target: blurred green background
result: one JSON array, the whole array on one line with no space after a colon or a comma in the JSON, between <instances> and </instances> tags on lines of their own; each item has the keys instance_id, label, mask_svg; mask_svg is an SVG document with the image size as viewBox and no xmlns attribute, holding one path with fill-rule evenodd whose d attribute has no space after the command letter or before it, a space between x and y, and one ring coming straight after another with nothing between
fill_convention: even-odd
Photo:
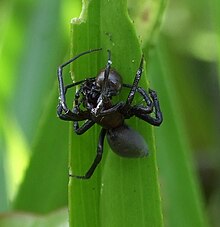
<instances>
[{"instance_id":1,"label":"blurred green background","mask_svg":"<svg viewBox=\"0 0 220 227\"><path fill-rule=\"evenodd\" d=\"M67 206L67 180L68 162L67 158L68 146L68 124L56 119L56 107L58 98L56 72L57 66L69 58L70 48L70 22L71 18L79 15L81 8L81 1L62 0L0 0L0 121L0 211L3 213L15 210L44 214ZM219 151L220 119L219 91L220 67L220 7L217 1L194 1L184 0L179 1L169 0L164 16L161 31L154 44L160 50L160 59L163 63L164 70L169 76L164 79L167 85L168 96L175 100L172 113L168 112L167 106L163 104L164 94L159 81L155 81L157 70L150 55L148 68L150 85L156 90L161 98L161 105L165 115L164 121L177 122L183 128L177 136L188 140L187 147L193 153L195 170L198 174L205 206L211 225L218 226L220 205L220 155ZM165 144L164 140L170 140L172 145L175 146L175 140L169 132L169 125L165 125L167 137L160 136L160 128L156 130L156 137L158 152L159 175L161 176L161 189L163 195L163 172L170 168L175 173L175 166L164 166L165 152L161 153ZM129 1L128 9L132 18L138 17L133 5L134 1ZM136 29L141 33L141 27Z\"/></svg>"}]
</instances>

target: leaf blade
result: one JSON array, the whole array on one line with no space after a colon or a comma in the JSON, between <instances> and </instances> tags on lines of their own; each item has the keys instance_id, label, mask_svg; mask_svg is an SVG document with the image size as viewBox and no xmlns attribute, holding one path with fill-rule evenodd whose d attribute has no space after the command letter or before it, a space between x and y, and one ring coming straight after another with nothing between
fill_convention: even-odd
<instances>
[{"instance_id":1,"label":"leaf blade","mask_svg":"<svg viewBox=\"0 0 220 227\"><path fill-rule=\"evenodd\" d=\"M105 143L104 152L104 159L101 166L97 168L96 172L88 182L71 179L69 191L70 195L69 201L70 209L70 226L85 226L89 223L95 226L132 226L146 226L146 223L152 223L156 226L163 226L157 171L156 158L152 127L142 123L138 120L129 122L134 127L140 131L149 144L151 154L148 158L132 160L122 159L115 155ZM109 1L90 1L88 11L87 20L80 24L75 25L73 33L73 51L74 55L83 51L99 47L101 47L105 50L97 54L99 56L92 55L86 57L79 62L75 62L73 71L76 76L76 81L85 78L85 75L95 76L98 71L105 66L107 59L106 49L110 49L112 53L113 66L123 77L125 83L132 83L140 62L141 56L141 49L130 19L127 13L126 1L118 1L113 4ZM96 146L99 130L97 126L94 131L89 131L79 137L73 135L72 150L70 164L71 168L75 170L78 166L89 166L95 155ZM146 82L142 78L141 85L146 87ZM127 51L128 41L131 47ZM122 190L117 190L119 184ZM81 148L81 154L77 151ZM112 199L113 194L116 197ZM113 20L117 16L117 20ZM137 183L137 175L139 179ZM135 183L136 187L132 187ZM80 220L82 216L84 220Z\"/></svg>"}]
</instances>

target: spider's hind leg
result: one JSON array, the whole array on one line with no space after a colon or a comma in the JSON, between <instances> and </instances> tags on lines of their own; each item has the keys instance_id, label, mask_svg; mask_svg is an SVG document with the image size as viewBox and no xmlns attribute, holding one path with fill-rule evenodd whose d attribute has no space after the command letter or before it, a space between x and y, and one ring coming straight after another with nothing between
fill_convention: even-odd
<instances>
[{"instance_id":1,"label":"spider's hind leg","mask_svg":"<svg viewBox=\"0 0 220 227\"><path fill-rule=\"evenodd\" d=\"M69 174L70 177L75 177L81 179L89 179L93 174L96 168L100 162L102 158L104 142L104 140L106 133L107 130L103 128L102 129L99 136L99 140L97 148L97 153L95 158L91 166L84 176L80 176L72 174Z\"/></svg>"},{"instance_id":2,"label":"spider's hind leg","mask_svg":"<svg viewBox=\"0 0 220 227\"><path fill-rule=\"evenodd\" d=\"M137 92L141 95L143 99L146 104L146 106L145 107L141 105L136 105L137 109L143 109L144 107L145 112L150 113L153 111L153 103L150 97L149 98L149 94L141 87L137 87ZM123 87L128 88L132 88L132 85L128 84L123 84ZM125 106L128 108L130 108L130 104L129 106Z\"/></svg>"},{"instance_id":3,"label":"spider's hind leg","mask_svg":"<svg viewBox=\"0 0 220 227\"><path fill-rule=\"evenodd\" d=\"M74 121L74 125L73 125L75 133L78 135L80 135L84 133L89 129L95 124L95 122L91 120L88 120L84 122L85 123L80 126L79 125L78 121Z\"/></svg>"},{"instance_id":4,"label":"spider's hind leg","mask_svg":"<svg viewBox=\"0 0 220 227\"><path fill-rule=\"evenodd\" d=\"M155 114L155 115L153 118L146 109L141 106L136 106L132 108L132 111L135 116L155 126L159 126L162 123L163 119L162 112L161 112L158 98L156 92L150 89L149 88L149 92L151 97L153 101L153 106Z\"/></svg>"}]
</instances>

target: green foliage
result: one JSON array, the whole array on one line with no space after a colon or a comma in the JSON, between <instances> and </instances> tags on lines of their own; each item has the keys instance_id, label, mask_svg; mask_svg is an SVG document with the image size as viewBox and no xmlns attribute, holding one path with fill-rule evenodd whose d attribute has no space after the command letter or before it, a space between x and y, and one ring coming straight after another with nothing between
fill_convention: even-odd
<instances>
[{"instance_id":1,"label":"green foliage","mask_svg":"<svg viewBox=\"0 0 220 227\"><path fill-rule=\"evenodd\" d=\"M56 67L63 61L63 57L67 44L64 45L65 38L62 34L64 30L61 26L61 5L59 0L55 1L40 1L31 4L25 1L20 1L2 2L4 15L7 23L2 26L1 60L1 85L4 85L4 89L1 89L1 111L0 115L1 133L0 153L3 158L1 161L1 195L0 210L6 211L11 209L28 212L46 213L67 205L67 198L68 168L67 158L68 144L68 124L64 124L56 119L56 108L58 97L57 90ZM27 169L24 175L25 167Z\"/></svg>"},{"instance_id":2,"label":"green foliage","mask_svg":"<svg viewBox=\"0 0 220 227\"><path fill-rule=\"evenodd\" d=\"M70 186L70 220L71 226L144 226L148 223L152 223L156 226L162 226L162 219L160 197L158 188L157 169L154 142L152 132L152 127L142 124L140 120L136 120L131 123L144 137L148 141L150 154L148 158L140 159L131 159L121 158L114 154L107 145L104 147L105 156L101 166L97 170L94 175L88 182L72 179ZM73 70L76 82L86 77L96 75L99 70L105 66L107 57L107 49L111 49L112 55L113 67L121 74L125 83L132 83L140 62L141 56L141 51L139 41L135 33L134 27L127 13L126 1L122 0L112 4L111 1L102 0L100 1L85 1L82 16L79 20L73 19L73 55L92 48L102 47L103 51L99 53L94 53L79 60L73 64ZM80 137L73 135L70 167L73 172L77 174L84 174L87 169L93 160L95 155L100 127L87 132ZM144 75L141 84L146 88L146 75Z\"/></svg>"},{"instance_id":3,"label":"green foliage","mask_svg":"<svg viewBox=\"0 0 220 227\"><path fill-rule=\"evenodd\" d=\"M54 226L52 227L68 226L68 220L67 211L68 210L64 209L62 210L56 211L46 215L39 215L20 213L13 213L2 215L0 221L0 226L3 227L49 227Z\"/></svg>"},{"instance_id":4,"label":"green foliage","mask_svg":"<svg viewBox=\"0 0 220 227\"><path fill-rule=\"evenodd\" d=\"M169 56L169 50L164 40L161 38L156 49L152 54L149 66L149 73L152 77L153 84L157 87L159 92L162 94L161 99L164 117L166 120L160 130L156 131L158 154L158 164L160 168L160 177L162 184L161 190L163 201L164 211L166 214L164 218L167 225L171 227L181 223L179 226L208 226L206 218L204 215L203 201L202 201L199 187L190 150L189 141L186 135L186 128L184 127L179 104L176 97L178 92L172 81L172 76L176 74L172 69L171 65L176 61ZM171 63L168 59L172 59ZM186 216L190 218L185 219ZM159 77L155 75L161 75Z\"/></svg>"},{"instance_id":5,"label":"green foliage","mask_svg":"<svg viewBox=\"0 0 220 227\"><path fill-rule=\"evenodd\" d=\"M58 99L56 72L57 66L69 58L69 49L71 49L71 56L92 48L103 47L102 51L82 57L71 66L72 79L77 80L96 75L99 70L105 66L107 58L106 50L111 48L113 65L123 77L124 83L132 83L143 51L146 60L144 74L140 85L146 88L150 87L157 91L164 116L164 121L160 128L154 128L138 119L128 120L129 124L143 135L149 146L150 155L146 158L130 160L119 157L113 153L105 142L103 161L89 181L70 179L69 188L69 205L71 226L170 226L203 226L209 226L209 220L214 227L219 225L220 190L219 173L219 67L219 24L220 6L217 0L210 4L206 1L170 1L164 16L165 0L128 0L128 6L125 0L114 1L110 0L84 0L83 11L79 20L74 19L69 27L70 18L80 14L80 1L63 0L29 1L3 0L0 4L0 67L1 71L0 86L0 210L8 213L0 215L0 226L67 226L67 209L56 210L67 206L68 196L68 149L70 170L76 174L84 174L90 165L95 156L100 127L95 126L81 136L74 135L70 124L56 118L56 107ZM72 83L68 69L65 69L65 83ZM73 88L68 94L69 107L75 91ZM119 98L125 100L127 93L126 89ZM70 27L72 32L71 45L69 37ZM160 31L161 20L164 25Z\"/></svg>"}]
</instances>

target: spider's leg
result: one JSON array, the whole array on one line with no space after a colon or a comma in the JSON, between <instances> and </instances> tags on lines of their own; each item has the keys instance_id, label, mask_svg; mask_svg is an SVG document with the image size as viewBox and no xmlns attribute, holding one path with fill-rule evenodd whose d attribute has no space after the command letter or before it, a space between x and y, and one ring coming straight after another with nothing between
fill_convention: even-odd
<instances>
[{"instance_id":1,"label":"spider's leg","mask_svg":"<svg viewBox=\"0 0 220 227\"><path fill-rule=\"evenodd\" d=\"M80 94L81 92L82 94L83 87L81 86L77 92L75 94L75 99L74 100L76 109L77 107L78 109L81 103L79 102Z\"/></svg>"},{"instance_id":2,"label":"spider's leg","mask_svg":"<svg viewBox=\"0 0 220 227\"><path fill-rule=\"evenodd\" d=\"M126 102L127 105L130 106L134 98L134 96L137 90L138 84L142 74L143 68L144 57L142 56L141 60L140 65L136 73L136 75L134 80L130 91Z\"/></svg>"},{"instance_id":3,"label":"spider's leg","mask_svg":"<svg viewBox=\"0 0 220 227\"><path fill-rule=\"evenodd\" d=\"M132 111L135 116L155 126L159 126L162 123L163 119L162 113L160 109L159 100L158 100L156 92L150 89L149 88L149 92L153 101L155 112L155 117L150 116L149 113L140 106L136 106L132 108Z\"/></svg>"},{"instance_id":4,"label":"spider's leg","mask_svg":"<svg viewBox=\"0 0 220 227\"><path fill-rule=\"evenodd\" d=\"M64 94L66 95L67 92L69 88L71 88L80 84L86 81L88 79L84 79L84 80L79 81L65 86L64 89Z\"/></svg>"},{"instance_id":5,"label":"spider's leg","mask_svg":"<svg viewBox=\"0 0 220 227\"><path fill-rule=\"evenodd\" d=\"M153 109L153 103L150 98L146 91L141 87L137 87L137 91L143 98L147 105L145 108L148 113L151 113ZM132 88L132 85L128 84L123 84L123 87L130 88Z\"/></svg>"},{"instance_id":6,"label":"spider's leg","mask_svg":"<svg viewBox=\"0 0 220 227\"><path fill-rule=\"evenodd\" d=\"M87 120L83 125L79 127L79 125L78 121L74 121L74 130L77 135L80 135L84 133L95 124L95 122L91 120Z\"/></svg>"},{"instance_id":7,"label":"spider's leg","mask_svg":"<svg viewBox=\"0 0 220 227\"><path fill-rule=\"evenodd\" d=\"M80 135L87 131L90 127L91 127L96 123L93 121L88 119L88 120L84 122L82 126L79 126L79 122L78 121L74 121L74 125L73 123L74 130L77 135ZM80 110L80 106L83 101L78 99L81 97L80 96L81 92L82 94L83 89L82 85L79 90L75 93L75 98L74 103L75 101L75 107L73 109L73 113L77 113L79 114L83 112L83 111Z\"/></svg>"},{"instance_id":8,"label":"spider's leg","mask_svg":"<svg viewBox=\"0 0 220 227\"><path fill-rule=\"evenodd\" d=\"M84 176L79 176L71 174L69 174L70 177L74 177L82 179L89 179L92 175L94 172L96 168L100 162L102 158L103 150L104 140L106 133L107 130L103 128L102 129L99 136L99 140L97 148L97 154L94 160L94 161L89 169Z\"/></svg>"},{"instance_id":9,"label":"spider's leg","mask_svg":"<svg viewBox=\"0 0 220 227\"><path fill-rule=\"evenodd\" d=\"M63 68L65 67L83 55L88 54L92 52L102 50L100 49L92 49L94 50L90 50L82 53L74 57L65 63L64 63L60 66L59 67L57 72L59 87L59 95L60 105L61 105L63 110L66 112L71 112L68 108L66 104L65 94L65 90L63 78ZM74 86L76 85L71 85Z\"/></svg>"},{"instance_id":10,"label":"spider's leg","mask_svg":"<svg viewBox=\"0 0 220 227\"><path fill-rule=\"evenodd\" d=\"M86 112L80 112L75 113L70 110L67 108L66 110L64 109L62 104L61 101L60 101L57 107L57 114L60 119L68 121L77 121L86 120L88 117L88 113ZM70 84L64 87L64 95L66 94L68 89L73 87L79 84L84 82L86 80L83 80L78 82Z\"/></svg>"},{"instance_id":11,"label":"spider's leg","mask_svg":"<svg viewBox=\"0 0 220 227\"><path fill-rule=\"evenodd\" d=\"M70 84L64 87L62 92L64 96L65 109L64 110L64 105L62 105L61 96L61 92L59 98L60 101L57 107L57 114L60 119L68 121L81 120L83 120L83 116L81 116L77 114L77 115L67 108L65 98L65 96L69 88L71 88L84 82L86 81L85 80L79 81L75 83ZM60 83L59 84L60 86Z\"/></svg>"},{"instance_id":12,"label":"spider's leg","mask_svg":"<svg viewBox=\"0 0 220 227\"><path fill-rule=\"evenodd\" d=\"M101 110L103 111L96 113L93 109L91 112L97 117L99 117L109 115L113 113L118 112L125 106L125 103L124 102L120 102L114 105L110 108L105 110Z\"/></svg>"},{"instance_id":13,"label":"spider's leg","mask_svg":"<svg viewBox=\"0 0 220 227\"><path fill-rule=\"evenodd\" d=\"M68 121L80 121L85 120L89 118L89 114L88 111L79 111L79 108L78 108L80 104L78 101L79 97L79 93L81 92L81 88L76 92L75 97L75 110L78 110L73 112L68 109L67 110L67 111L64 110L62 105L61 102L58 104L57 109L57 114L60 119ZM87 80L83 80L81 81L67 85L64 89L64 94L66 94L69 88L71 88L77 85L86 81ZM89 79L93 79L95 78L91 78Z\"/></svg>"},{"instance_id":14,"label":"spider's leg","mask_svg":"<svg viewBox=\"0 0 220 227\"><path fill-rule=\"evenodd\" d=\"M103 108L103 104L107 101L108 103L108 91L109 93L108 88L109 90L108 83L108 79L111 68L112 61L111 60L111 52L110 50L106 50L108 51L108 59L105 70L104 71L104 77L101 93L98 101L98 105L93 109L94 114L97 115L100 113L102 108Z\"/></svg>"},{"instance_id":15,"label":"spider's leg","mask_svg":"<svg viewBox=\"0 0 220 227\"><path fill-rule=\"evenodd\" d=\"M102 95L105 97L107 95L108 91L107 92L108 84L108 78L110 71L112 62L111 59L111 52L110 50L106 50L108 51L108 59L106 67L104 73L104 80L102 90Z\"/></svg>"},{"instance_id":16,"label":"spider's leg","mask_svg":"<svg viewBox=\"0 0 220 227\"><path fill-rule=\"evenodd\" d=\"M57 107L57 116L61 119L67 121L80 121L85 120L89 118L89 115L87 111L85 111L78 113L74 113L68 109L69 110L65 111L64 112L63 107L60 102L59 105Z\"/></svg>"},{"instance_id":17,"label":"spider's leg","mask_svg":"<svg viewBox=\"0 0 220 227\"><path fill-rule=\"evenodd\" d=\"M76 113L69 110L65 111L62 105L61 101L60 101L57 108L57 114L60 119L68 121L79 121L84 120L88 118L88 116L87 112L82 112L84 111L79 112L79 111ZM68 90L68 89L83 83L88 80L92 80L91 81L95 80L94 76L93 78L86 79L70 84L65 86L64 89L64 94L65 96ZM82 93L82 85L79 90L75 93L75 105L78 106L80 105L78 101L78 100L80 96L81 91Z\"/></svg>"}]
</instances>

